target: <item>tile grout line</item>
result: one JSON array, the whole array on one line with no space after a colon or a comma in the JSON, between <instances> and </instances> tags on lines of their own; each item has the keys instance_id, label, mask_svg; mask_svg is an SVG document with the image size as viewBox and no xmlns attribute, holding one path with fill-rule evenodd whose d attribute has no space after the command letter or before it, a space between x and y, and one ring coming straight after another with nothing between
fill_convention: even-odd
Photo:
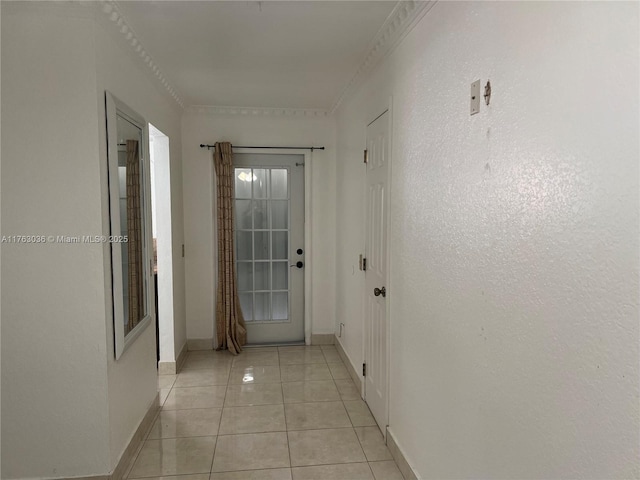
<instances>
[{"instance_id":1,"label":"tile grout line","mask_svg":"<svg viewBox=\"0 0 640 480\"><path fill-rule=\"evenodd\" d=\"M282 375L280 361L280 349L277 350L278 354L279 365L280 377L280 386L282 397L282 402L283 414L285 426L285 433L287 445L287 450L289 461L289 469L292 479L293 477L292 464L290 444L289 437L289 432L286 414L286 408L284 390L284 383L282 380Z\"/></svg>"},{"instance_id":2,"label":"tile grout line","mask_svg":"<svg viewBox=\"0 0 640 480\"><path fill-rule=\"evenodd\" d=\"M269 467L265 468L253 469L229 470L226 470L218 472L211 472L212 475L214 473L219 474L235 473L242 472L247 472L264 471L273 470L290 469L290 467ZM197 474L181 474L184 475L199 475ZM143 480L141 479L131 479L134 480ZM155 477L146 477L149 478L157 478Z\"/></svg>"},{"instance_id":3,"label":"tile grout line","mask_svg":"<svg viewBox=\"0 0 640 480\"><path fill-rule=\"evenodd\" d=\"M214 445L214 449L210 466L209 473L209 479L211 479L213 472L213 466L217 449L217 444L219 440L220 434L220 429L224 412L229 384L230 378L230 373L232 368L231 364L228 369L227 378L227 382L225 385L225 392L221 408L220 417L218 423L218 427L216 431L216 440Z\"/></svg>"},{"instance_id":4,"label":"tile grout line","mask_svg":"<svg viewBox=\"0 0 640 480\"><path fill-rule=\"evenodd\" d=\"M171 475L171 477L177 477L184 476L184 477L196 475L206 475L206 471L205 473L196 474L190 473L186 473ZM128 480L143 480L147 479L158 478L153 476L152 476L149 476L145 477L136 477Z\"/></svg>"},{"instance_id":5,"label":"tile grout line","mask_svg":"<svg viewBox=\"0 0 640 480\"><path fill-rule=\"evenodd\" d=\"M322 380L307 380L304 376L302 379L291 382L284 382L282 379L282 367L279 350L277 350L278 362L277 366L280 376L280 382L256 383L252 385L265 385L277 383L280 384L280 390L283 400L279 403L268 403L259 405L282 405L283 410L289 462L289 469L292 475L292 462L289 435L290 432L286 415L286 406L284 388L284 383L302 383L304 388L304 384L316 381L324 381L331 380L331 384L336 390L338 394L338 400L342 405L347 414L351 426L347 427L308 428L294 431L308 431L332 429L336 429L340 428L345 429L350 428L356 436L359 445L372 476L375 480L375 475L362 445L362 442L355 430L357 428L354 423L346 407L346 402L339 390L337 384L337 380L330 368L323 350L324 363L313 363L289 364L290 365L300 365L305 366L322 364L326 366L330 374L329 378ZM212 461L209 473L209 480L211 480L213 473L219 473L212 470L215 459L215 454L217 450L217 442L220 436L220 430L225 408L232 408L226 404L229 393L228 389L232 386L231 381L231 372L233 365L228 370L226 385L219 386L225 386L225 390L222 404L221 413L218 424L218 428ZM332 465L358 463L361 462L338 462L336 463L326 463L310 465L311 466ZM169 395L177 388L198 388L196 387L176 387L177 376L169 390ZM214 407L199 407L193 408L176 409L171 411L186 410L202 410ZM305 401L292 403L294 404L309 403L314 403L313 398L311 402ZM340 365L344 366L344 362L331 362L331 364ZM205 371L210 370L211 366L195 370L200 370ZM250 432L247 434L268 433L270 432ZM243 405L247 407L257 406L255 404ZM324 401L338 403L337 401L329 400ZM145 437L148 440L150 430ZM245 384L232 385L240 387ZM205 437L209 435L199 435L198 437ZM236 407L244 407L241 405L236 405ZM241 435L240 433L228 435ZM256 469L249 469L245 471L251 471ZM187 474L175 474L178 476ZM250 366L243 366L242 368L246 368ZM275 470L277 468L273 467L271 469ZM174 437L178 439L183 437ZM229 470L234 472L238 470ZM214 387L217 385L210 385ZM160 408L163 409L164 405ZM256 367L254 364L252 367Z\"/></svg>"},{"instance_id":6,"label":"tile grout line","mask_svg":"<svg viewBox=\"0 0 640 480\"><path fill-rule=\"evenodd\" d=\"M285 432L287 443L287 448L289 460L289 467L292 479L293 475L292 467L293 469L291 454L289 434L289 430L287 421L286 412L286 408L284 392L284 382L280 382L283 402L282 404L283 406L283 411L285 426Z\"/></svg>"},{"instance_id":7,"label":"tile grout line","mask_svg":"<svg viewBox=\"0 0 640 480\"><path fill-rule=\"evenodd\" d=\"M174 385L177 378L176 374L176 378L169 389L169 391L164 401L161 400L160 395L160 390L158 387L158 401L159 403L158 410L147 432L146 432L131 461L124 473L123 480L128 480L131 473L144 446L147 442L155 424L160 418L166 398L170 395Z\"/></svg>"}]
</instances>

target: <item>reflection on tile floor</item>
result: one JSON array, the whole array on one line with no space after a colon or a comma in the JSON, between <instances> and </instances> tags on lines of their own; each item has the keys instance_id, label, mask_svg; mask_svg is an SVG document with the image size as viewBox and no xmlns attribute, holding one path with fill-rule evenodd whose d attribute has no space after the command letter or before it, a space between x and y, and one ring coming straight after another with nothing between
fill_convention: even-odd
<instances>
[{"instance_id":1,"label":"reflection on tile floor","mask_svg":"<svg viewBox=\"0 0 640 480\"><path fill-rule=\"evenodd\" d=\"M397 480L403 479L366 404L333 346L246 348L240 356L234 357L227 352L190 352L179 375L160 376L158 382L162 409L130 468L126 478L193 480Z\"/></svg>"}]
</instances>

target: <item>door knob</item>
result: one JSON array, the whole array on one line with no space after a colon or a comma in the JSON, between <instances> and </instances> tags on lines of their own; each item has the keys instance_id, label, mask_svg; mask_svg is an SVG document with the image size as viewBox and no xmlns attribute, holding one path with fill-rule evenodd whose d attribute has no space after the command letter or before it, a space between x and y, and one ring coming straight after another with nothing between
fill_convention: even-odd
<instances>
[{"instance_id":1,"label":"door knob","mask_svg":"<svg viewBox=\"0 0 640 480\"><path fill-rule=\"evenodd\" d=\"M304 265L302 261L299 261L294 264L290 265L290 267L296 267L300 269L301 267L302 269Z\"/></svg>"},{"instance_id":2,"label":"door knob","mask_svg":"<svg viewBox=\"0 0 640 480\"><path fill-rule=\"evenodd\" d=\"M381 289L376 287L375 289L374 287L374 294L375 296L379 296L381 295L384 297L386 297L386 289L387 288L383 287Z\"/></svg>"}]
</instances>

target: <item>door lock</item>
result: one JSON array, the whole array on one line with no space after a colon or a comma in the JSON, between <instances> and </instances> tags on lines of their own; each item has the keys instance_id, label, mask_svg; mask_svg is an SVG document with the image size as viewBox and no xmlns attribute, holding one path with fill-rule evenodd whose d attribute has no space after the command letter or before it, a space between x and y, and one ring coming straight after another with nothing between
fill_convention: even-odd
<instances>
[{"instance_id":1,"label":"door lock","mask_svg":"<svg viewBox=\"0 0 640 480\"><path fill-rule=\"evenodd\" d=\"M375 289L374 287L374 294L376 297L381 295L382 297L386 297L386 288L383 286L381 289L376 287Z\"/></svg>"}]
</instances>

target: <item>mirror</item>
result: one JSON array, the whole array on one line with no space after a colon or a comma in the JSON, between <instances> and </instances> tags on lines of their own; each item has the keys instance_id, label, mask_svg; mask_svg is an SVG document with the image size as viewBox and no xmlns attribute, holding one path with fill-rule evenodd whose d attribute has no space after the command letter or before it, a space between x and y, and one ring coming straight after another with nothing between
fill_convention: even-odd
<instances>
[{"instance_id":1,"label":"mirror","mask_svg":"<svg viewBox=\"0 0 640 480\"><path fill-rule=\"evenodd\" d=\"M153 285L151 278L151 267L152 251L150 235L151 230L150 199L150 165L148 151L148 129L145 120L108 92L106 92L110 229L112 279L115 356L117 360L154 318Z\"/></svg>"}]
</instances>

